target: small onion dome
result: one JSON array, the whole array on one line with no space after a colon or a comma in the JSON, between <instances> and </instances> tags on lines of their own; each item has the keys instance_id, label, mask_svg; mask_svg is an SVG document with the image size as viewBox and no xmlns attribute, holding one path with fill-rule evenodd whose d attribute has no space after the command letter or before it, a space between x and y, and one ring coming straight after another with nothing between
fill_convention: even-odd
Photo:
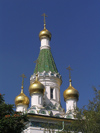
<instances>
[{"instance_id":1,"label":"small onion dome","mask_svg":"<svg viewBox=\"0 0 100 133\"><path fill-rule=\"evenodd\" d=\"M69 87L65 90L63 94L65 102L67 99L72 99L73 98L77 100L78 100L79 96L79 92L71 85L71 78L69 81Z\"/></svg>"},{"instance_id":2,"label":"small onion dome","mask_svg":"<svg viewBox=\"0 0 100 133\"><path fill-rule=\"evenodd\" d=\"M41 32L40 30L39 37L40 41L42 38L48 37L51 41L51 34L45 27Z\"/></svg>"},{"instance_id":3,"label":"small onion dome","mask_svg":"<svg viewBox=\"0 0 100 133\"><path fill-rule=\"evenodd\" d=\"M29 105L29 99L23 92L23 85L21 88L21 92L17 97L16 95L15 101L15 105Z\"/></svg>"},{"instance_id":4,"label":"small onion dome","mask_svg":"<svg viewBox=\"0 0 100 133\"><path fill-rule=\"evenodd\" d=\"M43 84L38 81L38 77L37 76L39 75L36 75L36 81L35 79L34 83L30 84L29 89L30 95L34 93L40 93L44 94L45 88Z\"/></svg>"}]
</instances>

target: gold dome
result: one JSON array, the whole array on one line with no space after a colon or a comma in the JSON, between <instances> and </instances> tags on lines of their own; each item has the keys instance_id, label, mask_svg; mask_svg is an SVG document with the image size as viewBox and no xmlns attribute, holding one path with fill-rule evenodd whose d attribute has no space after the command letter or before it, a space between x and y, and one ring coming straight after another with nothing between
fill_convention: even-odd
<instances>
[{"instance_id":1,"label":"gold dome","mask_svg":"<svg viewBox=\"0 0 100 133\"><path fill-rule=\"evenodd\" d=\"M16 95L15 101L15 105L29 105L29 99L23 92L23 86L20 88L22 89L20 94L17 96Z\"/></svg>"},{"instance_id":2,"label":"gold dome","mask_svg":"<svg viewBox=\"0 0 100 133\"><path fill-rule=\"evenodd\" d=\"M29 89L30 95L34 93L40 93L44 94L45 89L44 85L39 82L36 74L36 81L35 79L34 83L30 84Z\"/></svg>"},{"instance_id":3,"label":"gold dome","mask_svg":"<svg viewBox=\"0 0 100 133\"><path fill-rule=\"evenodd\" d=\"M63 94L65 102L67 99L75 98L77 101L79 97L79 93L71 84L71 78L69 81L69 87L65 90Z\"/></svg>"},{"instance_id":4,"label":"gold dome","mask_svg":"<svg viewBox=\"0 0 100 133\"><path fill-rule=\"evenodd\" d=\"M48 37L51 41L51 34L46 28L46 24L45 17L47 17L47 16L45 13L41 15L44 16L44 28L41 32L40 30L39 36L40 40L43 38Z\"/></svg>"},{"instance_id":5,"label":"gold dome","mask_svg":"<svg viewBox=\"0 0 100 133\"><path fill-rule=\"evenodd\" d=\"M51 34L45 27L41 32L40 30L39 37L40 41L42 38L47 37L51 40Z\"/></svg>"}]
</instances>

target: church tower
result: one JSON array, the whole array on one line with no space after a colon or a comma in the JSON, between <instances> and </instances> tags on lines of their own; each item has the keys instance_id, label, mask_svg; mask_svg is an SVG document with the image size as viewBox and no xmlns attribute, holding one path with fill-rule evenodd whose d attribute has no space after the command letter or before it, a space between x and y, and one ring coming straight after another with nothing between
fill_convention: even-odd
<instances>
[{"instance_id":1,"label":"church tower","mask_svg":"<svg viewBox=\"0 0 100 133\"><path fill-rule=\"evenodd\" d=\"M53 57L52 55L50 46L51 34L46 28L46 23L45 19L46 15L44 14L43 13L44 19L44 28L41 32L40 30L39 37L41 45L40 48L40 52L38 58L36 62L36 66L33 74L30 78L30 87L32 83L33 84L36 78L36 74L38 74L38 78L39 82L41 82L45 87L45 91L43 97L43 106L47 108L47 107L51 109L61 110L60 101L60 86L62 82L61 76L58 71ZM31 101L34 101L32 95L31 97ZM32 104L30 105L32 106L36 105L34 104L36 103ZM29 90L30 92L30 88L29 86Z\"/></svg>"}]
</instances>

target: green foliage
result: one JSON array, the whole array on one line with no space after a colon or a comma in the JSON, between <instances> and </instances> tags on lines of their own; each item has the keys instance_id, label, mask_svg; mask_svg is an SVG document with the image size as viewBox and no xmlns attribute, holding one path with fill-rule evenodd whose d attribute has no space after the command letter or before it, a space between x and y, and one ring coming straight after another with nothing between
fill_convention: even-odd
<instances>
[{"instance_id":1,"label":"green foliage","mask_svg":"<svg viewBox=\"0 0 100 133\"><path fill-rule=\"evenodd\" d=\"M24 128L25 127L24 122L27 122L28 120L27 116L25 114L19 113L14 111L14 105L10 104L6 104L4 100L4 95L1 95L0 93L0 133L9 133L7 132L11 133L15 132L13 133L21 133L21 132Z\"/></svg>"},{"instance_id":2,"label":"green foliage","mask_svg":"<svg viewBox=\"0 0 100 133\"><path fill-rule=\"evenodd\" d=\"M75 112L76 121L73 121L71 126L71 130L75 131L75 133L78 133L79 131L83 133L83 132L86 133L100 133L100 90L98 90L95 88L94 87L94 92L95 96L91 102L89 99L89 103L86 107L85 105L82 109L77 109Z\"/></svg>"}]
</instances>

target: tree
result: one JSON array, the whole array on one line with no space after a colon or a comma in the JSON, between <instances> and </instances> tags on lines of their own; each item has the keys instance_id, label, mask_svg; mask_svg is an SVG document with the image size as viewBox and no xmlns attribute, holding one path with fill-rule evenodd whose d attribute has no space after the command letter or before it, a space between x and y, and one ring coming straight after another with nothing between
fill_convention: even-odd
<instances>
[{"instance_id":1,"label":"tree","mask_svg":"<svg viewBox=\"0 0 100 133\"><path fill-rule=\"evenodd\" d=\"M25 114L19 113L14 111L14 105L10 104L6 104L4 99L4 95L1 95L0 93L0 133L9 133L7 132L12 133L22 133L20 132L24 129L25 125L24 123L28 121L27 115Z\"/></svg>"},{"instance_id":2,"label":"tree","mask_svg":"<svg viewBox=\"0 0 100 133\"><path fill-rule=\"evenodd\" d=\"M94 86L94 93L95 95L92 101L90 100L89 99L89 103L86 107L85 105L82 109L77 109L75 112L76 116L75 114L76 119L75 122L74 120L70 126L70 130L72 130L76 133L80 132L85 133L100 133L100 90L97 90Z\"/></svg>"}]
</instances>

